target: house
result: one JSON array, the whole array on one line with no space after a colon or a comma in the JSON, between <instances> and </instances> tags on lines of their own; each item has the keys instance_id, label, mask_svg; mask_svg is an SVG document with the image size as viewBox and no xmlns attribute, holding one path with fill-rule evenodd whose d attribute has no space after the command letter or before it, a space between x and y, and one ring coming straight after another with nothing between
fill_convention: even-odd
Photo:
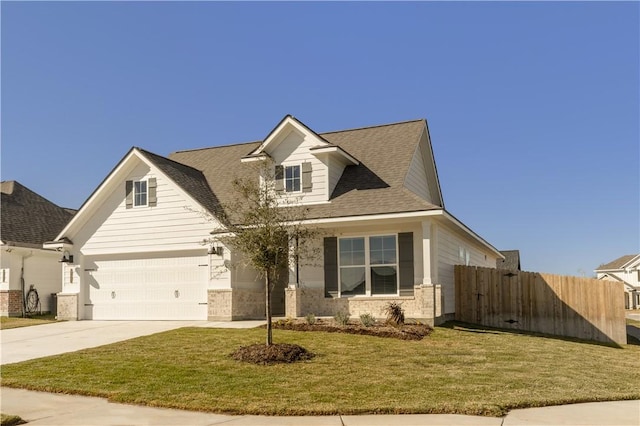
<instances>
[{"instance_id":1,"label":"house","mask_svg":"<svg viewBox=\"0 0 640 426\"><path fill-rule=\"evenodd\" d=\"M498 269L516 271L521 271L520 254L519 250L501 250L500 252L504 257L504 259L498 259L496 264L496 268Z\"/></svg>"},{"instance_id":2,"label":"house","mask_svg":"<svg viewBox=\"0 0 640 426\"><path fill-rule=\"evenodd\" d=\"M640 254L633 254L623 256L605 264L600 265L595 271L597 279L617 281L624 283L625 299L625 309L640 309Z\"/></svg>"},{"instance_id":3,"label":"house","mask_svg":"<svg viewBox=\"0 0 640 426\"><path fill-rule=\"evenodd\" d=\"M38 293L39 305L32 294L28 308L40 312L55 311L52 294L60 292L62 288L59 261L62 255L51 249L43 249L43 243L55 237L72 217L73 211L62 208L47 200L16 181L4 181L0 183L1 215L0 254L0 316L21 316L23 312L23 302L32 286Z\"/></svg>"},{"instance_id":4,"label":"house","mask_svg":"<svg viewBox=\"0 0 640 426\"><path fill-rule=\"evenodd\" d=\"M307 219L323 232L314 243L321 254L314 265L289 265L289 277L273 289L273 315L302 316L307 314L330 315L347 310L353 317L365 312L379 317L388 301L400 301L408 317L432 322L454 317L454 264L494 267L501 253L445 210L426 120L418 120L318 134L297 119L287 114L262 141L175 152L166 158L134 146L107 176L54 241L44 246L68 252L74 261L63 264L63 290L58 296L58 315L71 319L148 319L231 320L265 318L263 281L256 271L242 265L241 256L220 244L202 245L221 224L215 220L221 209L236 197L231 183L235 177L259 179L255 165L268 161L273 163L277 189L283 198L308 207Z\"/></svg>"}]
</instances>

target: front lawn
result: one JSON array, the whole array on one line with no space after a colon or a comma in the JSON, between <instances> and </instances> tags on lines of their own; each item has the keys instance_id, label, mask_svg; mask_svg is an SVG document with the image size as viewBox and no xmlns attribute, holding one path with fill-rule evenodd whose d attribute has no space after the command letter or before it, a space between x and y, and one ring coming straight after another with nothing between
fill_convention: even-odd
<instances>
[{"instance_id":1,"label":"front lawn","mask_svg":"<svg viewBox=\"0 0 640 426\"><path fill-rule=\"evenodd\" d=\"M316 355L313 359L296 363L262 366L235 361L228 355L240 346L263 342L265 333L263 329L244 330L199 328L184 328L79 352L3 366L2 385L48 391L100 396L119 402L235 414L292 415L386 413L456 413L500 416L510 409L577 402L628 399L640 399L639 346L628 345L623 348L457 325L436 328L432 334L418 342L347 334L274 330L274 341L301 345Z\"/></svg>"},{"instance_id":2,"label":"front lawn","mask_svg":"<svg viewBox=\"0 0 640 426\"><path fill-rule=\"evenodd\" d=\"M37 315L25 318L17 317L0 317L0 329L8 329L22 327L45 324L55 322L55 316L50 314L43 315Z\"/></svg>"}]
</instances>

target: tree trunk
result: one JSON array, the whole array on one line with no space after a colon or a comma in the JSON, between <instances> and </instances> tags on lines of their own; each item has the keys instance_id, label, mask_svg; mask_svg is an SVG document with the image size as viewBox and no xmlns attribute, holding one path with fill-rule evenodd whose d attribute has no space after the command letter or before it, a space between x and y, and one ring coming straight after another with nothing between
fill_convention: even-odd
<instances>
[{"instance_id":1,"label":"tree trunk","mask_svg":"<svg viewBox=\"0 0 640 426\"><path fill-rule=\"evenodd\" d=\"M267 334L266 345L268 346L272 345L272 325L271 302L271 270L267 268L266 275L266 307L267 329Z\"/></svg>"}]
</instances>

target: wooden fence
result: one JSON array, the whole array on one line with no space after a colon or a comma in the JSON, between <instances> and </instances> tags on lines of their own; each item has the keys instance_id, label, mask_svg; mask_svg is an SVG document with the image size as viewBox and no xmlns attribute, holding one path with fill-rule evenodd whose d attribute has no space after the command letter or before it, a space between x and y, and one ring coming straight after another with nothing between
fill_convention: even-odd
<instances>
[{"instance_id":1,"label":"wooden fence","mask_svg":"<svg viewBox=\"0 0 640 426\"><path fill-rule=\"evenodd\" d=\"M609 343L626 344L626 329L624 303L624 291L622 283L618 282L586 278L504 270L457 265L455 268L456 320L488 326L537 332Z\"/></svg>"}]
</instances>

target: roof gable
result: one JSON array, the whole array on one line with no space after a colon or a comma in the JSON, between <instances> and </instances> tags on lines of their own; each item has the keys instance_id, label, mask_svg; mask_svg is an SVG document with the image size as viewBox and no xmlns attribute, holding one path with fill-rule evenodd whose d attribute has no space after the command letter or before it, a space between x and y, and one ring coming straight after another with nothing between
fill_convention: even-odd
<instances>
[{"instance_id":1,"label":"roof gable","mask_svg":"<svg viewBox=\"0 0 640 426\"><path fill-rule=\"evenodd\" d=\"M432 210L442 208L425 200L406 188L404 182L408 168L425 125L424 119L405 122L317 134L330 146L336 146L356 159L359 163L346 166L327 204L309 205L309 218L318 218L352 216ZM249 164L239 162L241 158L264 153L265 142L253 142L251 143L175 152L170 155L170 159L202 171L211 189L222 205L228 204L235 198L232 182L235 178L255 178L256 169ZM271 134L282 128L282 121ZM287 115L284 120L297 120Z\"/></svg>"},{"instance_id":2,"label":"roof gable","mask_svg":"<svg viewBox=\"0 0 640 426\"><path fill-rule=\"evenodd\" d=\"M60 207L15 181L3 181L1 185L1 206L2 216L0 237L5 244L14 245L26 245L41 248L43 243L53 238L69 221L73 215L65 209Z\"/></svg>"},{"instance_id":3,"label":"roof gable","mask_svg":"<svg viewBox=\"0 0 640 426\"><path fill-rule=\"evenodd\" d=\"M608 263L600 265L595 271L611 271L622 270L629 267L637 266L640 262L640 254L631 254L629 255L625 255L614 260Z\"/></svg>"},{"instance_id":4,"label":"roof gable","mask_svg":"<svg viewBox=\"0 0 640 426\"><path fill-rule=\"evenodd\" d=\"M186 195L192 199L195 205L200 205L204 211L213 215L220 211L218 202L202 172L187 165L178 163L174 161L142 149L133 146L83 204L73 218L55 238L59 240L64 237L77 226L86 221L99 208L102 200L122 184L125 178L134 167L141 162L155 169L169 180L178 186Z\"/></svg>"},{"instance_id":5,"label":"roof gable","mask_svg":"<svg viewBox=\"0 0 640 426\"><path fill-rule=\"evenodd\" d=\"M358 160L354 158L346 152L340 147L333 144L322 137L296 118L290 115L286 115L268 135L260 145L250 153L240 160L245 162L265 159L272 156L273 153L283 141L284 141L293 133L297 134L300 139L309 139L313 147L309 150L315 155L327 154L337 156L347 164L357 164Z\"/></svg>"}]
</instances>

